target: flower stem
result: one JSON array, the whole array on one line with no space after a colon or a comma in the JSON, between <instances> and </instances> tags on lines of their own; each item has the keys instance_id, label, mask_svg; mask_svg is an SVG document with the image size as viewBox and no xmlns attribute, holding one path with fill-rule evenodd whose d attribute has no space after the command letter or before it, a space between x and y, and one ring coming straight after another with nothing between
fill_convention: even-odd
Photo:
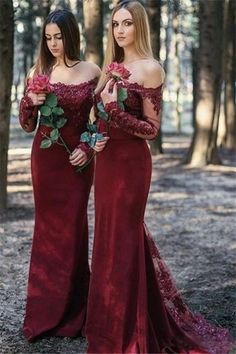
<instances>
[{"instance_id":1,"label":"flower stem","mask_svg":"<svg viewBox=\"0 0 236 354\"><path fill-rule=\"evenodd\" d=\"M68 153L71 154L71 153L70 149L69 149L61 135L59 135L59 139L60 139L63 145Z\"/></svg>"},{"instance_id":2,"label":"flower stem","mask_svg":"<svg viewBox=\"0 0 236 354\"><path fill-rule=\"evenodd\" d=\"M82 172L85 167L89 164L94 157L95 155L95 153L93 153L93 155L81 166L77 166L76 169L77 172Z\"/></svg>"}]
</instances>

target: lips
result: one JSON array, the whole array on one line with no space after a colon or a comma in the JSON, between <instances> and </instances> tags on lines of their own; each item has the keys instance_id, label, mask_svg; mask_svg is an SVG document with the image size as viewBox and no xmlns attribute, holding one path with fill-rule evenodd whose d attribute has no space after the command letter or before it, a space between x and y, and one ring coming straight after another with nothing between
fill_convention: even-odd
<instances>
[{"instance_id":1,"label":"lips","mask_svg":"<svg viewBox=\"0 0 236 354\"><path fill-rule=\"evenodd\" d=\"M126 38L124 37L117 37L117 40L124 40Z\"/></svg>"}]
</instances>

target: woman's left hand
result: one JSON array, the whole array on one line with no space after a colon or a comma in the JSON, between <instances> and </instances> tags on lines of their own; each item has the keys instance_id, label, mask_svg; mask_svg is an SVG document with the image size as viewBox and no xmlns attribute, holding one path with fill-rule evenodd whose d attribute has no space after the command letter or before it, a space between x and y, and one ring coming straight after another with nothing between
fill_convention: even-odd
<instances>
[{"instance_id":1,"label":"woman's left hand","mask_svg":"<svg viewBox=\"0 0 236 354\"><path fill-rule=\"evenodd\" d=\"M70 162L73 166L77 166L76 165L80 166L87 162L87 156L85 152L79 148L75 148L73 152L72 153L69 158Z\"/></svg>"},{"instance_id":2,"label":"woman's left hand","mask_svg":"<svg viewBox=\"0 0 236 354\"><path fill-rule=\"evenodd\" d=\"M114 83L114 79L110 79L106 84L102 92L101 91L101 96L104 106L108 103L113 102L117 102L117 85L118 84Z\"/></svg>"}]
</instances>

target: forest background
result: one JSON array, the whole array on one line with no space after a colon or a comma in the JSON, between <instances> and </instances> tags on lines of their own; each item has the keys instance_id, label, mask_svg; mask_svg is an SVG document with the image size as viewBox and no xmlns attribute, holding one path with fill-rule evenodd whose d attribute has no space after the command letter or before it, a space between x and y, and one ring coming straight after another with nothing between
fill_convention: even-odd
<instances>
[{"instance_id":1,"label":"forest background","mask_svg":"<svg viewBox=\"0 0 236 354\"><path fill-rule=\"evenodd\" d=\"M158 224L158 241L162 248L168 264L172 268L178 284L183 290L191 305L212 320L229 328L236 335L235 322L236 304L235 261L236 237L235 233L236 199L236 108L235 104L236 48L236 0L143 0L150 22L152 45L155 57L159 59L166 72L162 114L162 129L157 139L150 143L153 159L153 179L147 211L147 219L154 234ZM77 18L81 33L81 57L94 62L101 66L106 45L106 34L109 15L117 1L99 0L0 0L0 261L1 275L0 292L2 296L0 307L2 329L3 353L31 353L19 332L22 318L34 213L30 175L30 148L34 134L26 134L20 127L18 121L19 102L23 94L25 76L33 64L37 53L42 24L49 12L57 8L69 8ZM71 353L78 352L74 343L52 342L59 354L69 346ZM51 343L49 339L41 346L35 347L35 352L51 352ZM89 213L91 225L93 222L93 208L91 200ZM80 349L87 345L79 342Z\"/></svg>"}]
</instances>

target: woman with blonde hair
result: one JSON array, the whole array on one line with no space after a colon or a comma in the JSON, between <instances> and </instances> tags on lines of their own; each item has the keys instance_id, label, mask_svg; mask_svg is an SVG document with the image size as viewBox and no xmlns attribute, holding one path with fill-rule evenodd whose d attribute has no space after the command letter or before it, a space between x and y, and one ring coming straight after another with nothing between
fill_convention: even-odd
<instances>
[{"instance_id":1,"label":"woman with blonde hair","mask_svg":"<svg viewBox=\"0 0 236 354\"><path fill-rule=\"evenodd\" d=\"M103 70L96 92L98 125L100 131L107 131L110 138L104 150L97 155L95 177L95 235L92 262L92 272L89 291L86 335L89 344L87 353L228 353L229 339L227 331L215 327L209 324L199 315L193 315L182 300L160 255L144 223L144 215L150 184L152 167L150 153L146 140L155 138L160 128L160 118L161 100L164 77L163 69L153 57L151 48L147 15L143 6L137 1L122 1L113 10L109 26L107 48Z\"/></svg>"}]
</instances>

